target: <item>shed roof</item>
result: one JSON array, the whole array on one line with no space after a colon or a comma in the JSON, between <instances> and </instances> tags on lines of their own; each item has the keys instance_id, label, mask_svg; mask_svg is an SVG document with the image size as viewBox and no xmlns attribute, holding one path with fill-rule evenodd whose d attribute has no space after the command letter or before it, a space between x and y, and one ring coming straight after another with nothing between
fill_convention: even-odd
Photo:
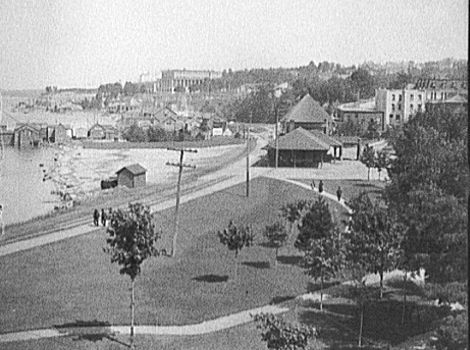
<instances>
[{"instance_id":1,"label":"shed roof","mask_svg":"<svg viewBox=\"0 0 470 350\"><path fill-rule=\"evenodd\" d=\"M134 163L136 164L129 165L122 168L115 173L118 174L125 170L127 170L133 174L134 175L138 175L146 173L147 170L139 164L138 163Z\"/></svg>"},{"instance_id":2,"label":"shed roof","mask_svg":"<svg viewBox=\"0 0 470 350\"><path fill-rule=\"evenodd\" d=\"M300 127L287 134L279 137L278 144L278 150L307 150L311 151L315 150L322 151L329 151L330 145L324 142L310 132ZM274 148L275 140L270 143L268 147Z\"/></svg>"},{"instance_id":3,"label":"shed roof","mask_svg":"<svg viewBox=\"0 0 470 350\"><path fill-rule=\"evenodd\" d=\"M331 118L326 111L322 108L320 104L316 101L308 94L307 94L281 119L284 121L293 121L299 123L323 123L327 120L331 120Z\"/></svg>"}]
</instances>

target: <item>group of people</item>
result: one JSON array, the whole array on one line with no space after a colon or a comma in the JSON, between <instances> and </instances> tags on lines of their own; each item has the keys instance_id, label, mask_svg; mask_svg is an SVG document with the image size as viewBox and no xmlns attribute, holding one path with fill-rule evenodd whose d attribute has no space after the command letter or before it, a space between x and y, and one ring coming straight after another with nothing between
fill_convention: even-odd
<instances>
[{"instance_id":1,"label":"group of people","mask_svg":"<svg viewBox=\"0 0 470 350\"><path fill-rule=\"evenodd\" d=\"M99 210L95 208L93 214L93 221L95 226L99 226L101 221L102 226L107 226L107 223L111 220L112 214L112 208L109 208L108 213L106 213L104 209L101 209L101 216Z\"/></svg>"},{"instance_id":2,"label":"group of people","mask_svg":"<svg viewBox=\"0 0 470 350\"><path fill-rule=\"evenodd\" d=\"M342 195L342 190L340 186L338 186L336 193L337 194L337 198L340 203ZM318 187L318 191L320 194L322 193L324 189L324 185L322 180L320 180L319 183ZM315 183L314 179L312 179L311 186L312 190L315 190Z\"/></svg>"}]
</instances>

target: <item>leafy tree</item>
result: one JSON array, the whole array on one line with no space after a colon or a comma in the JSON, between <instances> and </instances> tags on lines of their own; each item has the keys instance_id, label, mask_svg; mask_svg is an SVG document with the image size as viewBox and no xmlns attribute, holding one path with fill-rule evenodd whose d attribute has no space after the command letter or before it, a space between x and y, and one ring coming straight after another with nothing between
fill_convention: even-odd
<instances>
[{"instance_id":1,"label":"leafy tree","mask_svg":"<svg viewBox=\"0 0 470 350\"><path fill-rule=\"evenodd\" d=\"M466 311L459 313L447 316L441 324L438 329L436 333L436 340L432 342L436 349L441 350L464 350L468 349L468 311Z\"/></svg>"},{"instance_id":2,"label":"leafy tree","mask_svg":"<svg viewBox=\"0 0 470 350\"><path fill-rule=\"evenodd\" d=\"M375 152L372 146L366 145L360 157L360 161L368 168L368 181L370 181L370 169L375 167L375 160L376 160L375 156Z\"/></svg>"},{"instance_id":3,"label":"leafy tree","mask_svg":"<svg viewBox=\"0 0 470 350\"><path fill-rule=\"evenodd\" d=\"M124 139L130 142L146 142L147 140L147 135L145 131L142 128L135 124L132 124L128 129L124 131L123 136Z\"/></svg>"},{"instance_id":4,"label":"leafy tree","mask_svg":"<svg viewBox=\"0 0 470 350\"><path fill-rule=\"evenodd\" d=\"M362 267L366 272L373 273L378 273L380 277L380 299L383 295L383 276L385 271L395 268L399 263L401 256L401 246L403 238L403 229L396 219L393 212L389 210L379 202L373 203L367 194L363 192L351 201L350 206L353 212L351 218L351 228L346 235L347 239L347 251L346 249L347 260L352 262Z\"/></svg>"},{"instance_id":5,"label":"leafy tree","mask_svg":"<svg viewBox=\"0 0 470 350\"><path fill-rule=\"evenodd\" d=\"M366 129L365 137L369 139L378 139L380 134L379 130L380 128L380 127L377 122L373 119L368 123L367 130Z\"/></svg>"},{"instance_id":6,"label":"leafy tree","mask_svg":"<svg viewBox=\"0 0 470 350\"><path fill-rule=\"evenodd\" d=\"M375 88L375 82L374 77L370 74L368 70L360 68L354 71L350 77L351 82L354 89L359 95L359 98L369 98L374 96Z\"/></svg>"},{"instance_id":7,"label":"leafy tree","mask_svg":"<svg viewBox=\"0 0 470 350\"><path fill-rule=\"evenodd\" d=\"M335 276L340 267L341 261L340 257L337 236L338 238L328 205L323 198L319 196L318 200L311 204L307 212L303 216L299 225L299 234L295 244L296 248L304 252L303 265L307 274L316 280L320 280L320 310L323 310L323 288L324 282Z\"/></svg>"},{"instance_id":8,"label":"leafy tree","mask_svg":"<svg viewBox=\"0 0 470 350\"><path fill-rule=\"evenodd\" d=\"M381 171L387 168L389 164L389 159L387 153L383 151L378 151L375 155L375 168L376 168L378 172L378 177L380 181L380 179Z\"/></svg>"},{"instance_id":9,"label":"leafy tree","mask_svg":"<svg viewBox=\"0 0 470 350\"><path fill-rule=\"evenodd\" d=\"M297 350L308 349L310 339L314 339L317 335L317 331L315 328L290 324L272 314L258 314L253 317L257 324L257 328L262 331L262 340L266 342L268 349L281 350Z\"/></svg>"},{"instance_id":10,"label":"leafy tree","mask_svg":"<svg viewBox=\"0 0 470 350\"><path fill-rule=\"evenodd\" d=\"M311 201L299 200L300 201L285 204L281 207L280 211L280 215L289 223L290 229L290 234L295 227L295 223L301 218L303 211L307 209L311 205Z\"/></svg>"},{"instance_id":11,"label":"leafy tree","mask_svg":"<svg viewBox=\"0 0 470 350\"><path fill-rule=\"evenodd\" d=\"M311 250L312 241L317 240L331 236L335 229L331 214L328 205L323 197L319 197L316 201L310 204L306 212L302 217L298 226L299 232L295 245L296 248L304 252Z\"/></svg>"},{"instance_id":12,"label":"leafy tree","mask_svg":"<svg viewBox=\"0 0 470 350\"><path fill-rule=\"evenodd\" d=\"M288 236L285 225L280 222L281 221L277 221L272 224L265 227L264 235L268 242L269 246L275 249L275 265L277 265L278 252L279 248L283 246L287 240Z\"/></svg>"},{"instance_id":13,"label":"leafy tree","mask_svg":"<svg viewBox=\"0 0 470 350\"><path fill-rule=\"evenodd\" d=\"M230 221L228 227L222 231L218 231L217 234L221 243L226 246L229 250L234 252L236 261L235 266L235 279L237 278L238 272L238 260L239 252L245 247L249 247L253 245L254 234L249 226L239 227L235 226L232 221Z\"/></svg>"},{"instance_id":14,"label":"leafy tree","mask_svg":"<svg viewBox=\"0 0 470 350\"><path fill-rule=\"evenodd\" d=\"M144 261L150 257L160 255L156 247L156 243L161 236L160 232L156 230L150 210L150 208L139 203L129 204L129 211L124 211L119 209L112 212L110 224L107 230L109 236L106 241L108 246L102 249L111 256L111 263L117 263L120 267L120 273L128 275L131 279L131 327L130 331L132 348L134 333L134 323L135 303L134 299L135 279L141 272L141 266Z\"/></svg>"},{"instance_id":15,"label":"leafy tree","mask_svg":"<svg viewBox=\"0 0 470 350\"><path fill-rule=\"evenodd\" d=\"M467 153L467 116L465 111L449 111L436 109L432 111L417 115L404 125L403 130L390 140L397 158L392 162L389 173L391 181L385 192L388 207L396 208L400 220L406 227L404 246L404 264L413 271L423 266L429 274L430 281L441 282L467 280L468 240L467 233L468 215L467 211L468 195L470 186Z\"/></svg>"}]
</instances>

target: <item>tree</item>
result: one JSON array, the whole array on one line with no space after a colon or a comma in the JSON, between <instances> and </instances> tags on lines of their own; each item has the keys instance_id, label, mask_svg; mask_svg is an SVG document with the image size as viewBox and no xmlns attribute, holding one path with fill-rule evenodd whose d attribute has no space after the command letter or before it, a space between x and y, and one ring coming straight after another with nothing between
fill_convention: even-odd
<instances>
[{"instance_id":1,"label":"tree","mask_svg":"<svg viewBox=\"0 0 470 350\"><path fill-rule=\"evenodd\" d=\"M234 252L236 262L235 263L235 279L237 279L238 271L238 260L239 252L245 247L249 247L253 245L254 235L250 227L246 226L238 228L238 227L234 225L232 221L230 221L228 227L222 231L218 231L217 234L221 243L226 246L229 250Z\"/></svg>"},{"instance_id":2,"label":"tree","mask_svg":"<svg viewBox=\"0 0 470 350\"><path fill-rule=\"evenodd\" d=\"M268 349L281 350L289 350L293 349L298 350L307 349L309 345L309 340L313 339L317 336L317 332L315 328L290 324L272 314L257 314L253 317L257 325L258 329L262 330L262 340L266 342Z\"/></svg>"},{"instance_id":3,"label":"tree","mask_svg":"<svg viewBox=\"0 0 470 350\"><path fill-rule=\"evenodd\" d=\"M396 209L399 219L406 228L404 243L404 264L413 271L423 267L428 271L430 281L439 282L467 280L468 240L467 234L468 214L467 209L470 184L467 153L467 115L465 110L452 111L437 108L437 109L418 114L404 125L403 129L390 140L395 152L396 158L391 164L389 173L391 182L386 188L385 195L388 206Z\"/></svg>"},{"instance_id":4,"label":"tree","mask_svg":"<svg viewBox=\"0 0 470 350\"><path fill-rule=\"evenodd\" d=\"M387 168L389 164L389 159L387 153L383 151L378 151L375 156L375 168L377 169L378 173L378 179L380 180L381 171Z\"/></svg>"},{"instance_id":5,"label":"tree","mask_svg":"<svg viewBox=\"0 0 470 350\"><path fill-rule=\"evenodd\" d=\"M368 168L368 181L370 181L370 169L375 167L375 152L372 146L366 145L360 157L360 161Z\"/></svg>"},{"instance_id":6,"label":"tree","mask_svg":"<svg viewBox=\"0 0 470 350\"><path fill-rule=\"evenodd\" d=\"M403 228L397 221L392 210L388 210L384 205L379 202L372 203L369 196L363 192L351 201L350 206L353 212L351 218L351 228L347 234L347 260L352 262L360 266L367 272L372 273L378 273L380 277L380 299L383 295L383 276L385 271L390 270L396 267L400 262L403 236Z\"/></svg>"},{"instance_id":7,"label":"tree","mask_svg":"<svg viewBox=\"0 0 470 350\"><path fill-rule=\"evenodd\" d=\"M159 255L156 244L161 235L156 229L150 212L150 208L139 203L129 204L129 211L124 211L119 209L112 212L110 225L107 230L109 236L106 241L109 246L102 249L107 253L111 256L111 263L116 263L121 266L120 270L120 274L127 274L131 279L131 327L130 331L132 348L134 333L134 320L135 300L134 296L135 282L136 277L141 273L141 264L148 258Z\"/></svg>"},{"instance_id":8,"label":"tree","mask_svg":"<svg viewBox=\"0 0 470 350\"><path fill-rule=\"evenodd\" d=\"M135 124L132 124L128 129L124 131L123 136L124 139L130 142L146 142L147 140L147 135L145 131L142 128Z\"/></svg>"},{"instance_id":9,"label":"tree","mask_svg":"<svg viewBox=\"0 0 470 350\"><path fill-rule=\"evenodd\" d=\"M280 210L280 214L289 224L290 228L289 230L291 234L295 224L301 217L303 212L307 208L311 205L311 201L299 200L299 201L286 204L282 206Z\"/></svg>"},{"instance_id":10,"label":"tree","mask_svg":"<svg viewBox=\"0 0 470 350\"><path fill-rule=\"evenodd\" d=\"M309 207L309 209L302 218L299 227L299 234L295 244L296 248L304 252L304 256L302 262L307 274L316 280L320 280L320 310L323 310L323 288L324 282L334 277L339 269L341 263L337 235L328 205L322 196Z\"/></svg>"},{"instance_id":11,"label":"tree","mask_svg":"<svg viewBox=\"0 0 470 350\"><path fill-rule=\"evenodd\" d=\"M268 242L269 246L275 249L275 267L277 264L278 252L279 248L283 246L287 240L288 236L285 226L280 221L276 221L271 225L267 225L265 228L264 235Z\"/></svg>"},{"instance_id":12,"label":"tree","mask_svg":"<svg viewBox=\"0 0 470 350\"><path fill-rule=\"evenodd\" d=\"M359 94L359 98L369 98L374 96L375 86L375 82L374 77L370 74L368 70L360 68L354 71L350 77L351 82L355 91Z\"/></svg>"}]
</instances>

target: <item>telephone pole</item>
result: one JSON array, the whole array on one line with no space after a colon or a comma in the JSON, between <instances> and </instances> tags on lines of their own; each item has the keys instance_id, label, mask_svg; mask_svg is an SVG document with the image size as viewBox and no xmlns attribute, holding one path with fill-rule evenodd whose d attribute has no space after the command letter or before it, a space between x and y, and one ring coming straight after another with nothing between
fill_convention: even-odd
<instances>
[{"instance_id":1,"label":"telephone pole","mask_svg":"<svg viewBox=\"0 0 470 350\"><path fill-rule=\"evenodd\" d=\"M173 232L172 249L171 256L174 257L176 256L176 245L178 230L178 215L180 200L181 180L182 176L183 168L190 168L194 169L197 166L183 163L184 152L197 153L197 150L193 149L173 148L167 148L167 150L177 151L180 152L180 156L179 163L175 163L167 162L166 165L171 166L175 166L179 168L178 178L177 185L176 199L175 212L173 226Z\"/></svg>"},{"instance_id":2,"label":"telephone pole","mask_svg":"<svg viewBox=\"0 0 470 350\"><path fill-rule=\"evenodd\" d=\"M249 158L250 152L250 130L252 123L252 112L250 112L250 123L248 128L247 137L247 148L246 167L246 197L249 197L249 182L250 174L249 170L250 166L250 162Z\"/></svg>"},{"instance_id":3,"label":"telephone pole","mask_svg":"<svg viewBox=\"0 0 470 350\"><path fill-rule=\"evenodd\" d=\"M276 121L275 130L275 167L277 170L278 166L279 151L278 144L278 111L279 107L278 104L275 104L275 123Z\"/></svg>"}]
</instances>

